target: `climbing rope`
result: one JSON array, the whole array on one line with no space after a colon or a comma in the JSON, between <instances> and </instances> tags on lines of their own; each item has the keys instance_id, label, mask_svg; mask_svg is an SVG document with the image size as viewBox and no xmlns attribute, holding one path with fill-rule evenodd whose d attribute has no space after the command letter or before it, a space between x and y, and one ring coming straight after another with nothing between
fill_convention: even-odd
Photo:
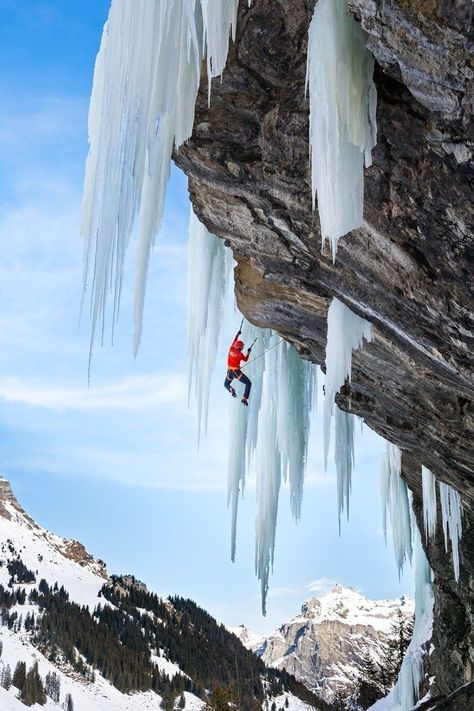
<instances>
[{"instance_id":1,"label":"climbing rope","mask_svg":"<svg viewBox=\"0 0 474 711\"><path fill-rule=\"evenodd\" d=\"M249 365L264 355L269 351L276 347L282 342L285 340L282 337L278 342L274 344L260 354L256 356L251 360L244 364L240 369L242 370ZM255 342L258 339L255 339L254 344Z\"/></svg>"}]
</instances>

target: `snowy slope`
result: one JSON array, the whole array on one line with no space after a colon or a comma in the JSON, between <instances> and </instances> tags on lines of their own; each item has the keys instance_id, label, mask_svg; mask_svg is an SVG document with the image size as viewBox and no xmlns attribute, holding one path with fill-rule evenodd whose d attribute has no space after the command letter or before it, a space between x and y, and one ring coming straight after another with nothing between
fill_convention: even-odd
<instances>
[{"instance_id":1,"label":"snowy slope","mask_svg":"<svg viewBox=\"0 0 474 711\"><path fill-rule=\"evenodd\" d=\"M227 629L235 635L242 643L246 647L254 651L260 647L264 642L265 638L260 636L251 631L246 625L242 624L236 627L228 626Z\"/></svg>"},{"instance_id":2,"label":"snowy slope","mask_svg":"<svg viewBox=\"0 0 474 711\"><path fill-rule=\"evenodd\" d=\"M17 502L7 481L0 477L0 585L7 589L11 577L6 564L20 556L23 563L36 574L36 583L14 585L13 588L32 589L43 577L51 587L57 582L59 587L63 586L70 596L71 600L92 610L99 602L104 605L104 598L99 598L98 593L108 578L104 564L90 556L80 543L62 538L44 529L34 522ZM0 661L0 672L8 663L12 673L18 661L26 662L27 669L38 661L40 675L44 679L48 672L56 672L61 678L61 703L69 692L73 697L74 711L154 711L159 708L160 697L152 692L128 694L123 694L97 673L94 682L87 680L65 664L60 667L49 662L31 643L29 636L24 629L15 631L0 625L0 638L4 645ZM17 690L13 686L7 691L0 686L0 711L15 711L26 707L16 698ZM170 677L180 672L179 667L163 657L156 657L159 667ZM186 711L200 711L204 703L195 696L186 692ZM16 608L25 617L28 612L38 613L34 605L24 604ZM59 705L49 700L47 705L39 708L49 711L61 709Z\"/></svg>"},{"instance_id":3,"label":"snowy slope","mask_svg":"<svg viewBox=\"0 0 474 711\"><path fill-rule=\"evenodd\" d=\"M330 701L336 691L348 688L358 679L360 666L364 654L368 649L375 662L379 657L381 645L391 637L399 609L406 618L412 617L414 610L413 600L408 599L371 601L353 589L337 585L324 597L308 599L302 607L301 613L283 625L273 634L252 644L252 635L246 632L240 635L242 642L246 644L270 666L284 669L293 674L308 687Z\"/></svg>"},{"instance_id":4,"label":"snowy slope","mask_svg":"<svg viewBox=\"0 0 474 711\"><path fill-rule=\"evenodd\" d=\"M22 508L14 496L9 483L0 476L0 585L6 592L37 589L42 578L52 587L56 584L68 591L70 600L93 611L98 604L111 605L99 592L107 581L113 583L108 577L104 563L93 558L79 542L61 538L38 525ZM23 623L17 621L11 628L5 624L0 625L0 638L3 648L0 658L0 681L8 665L12 675L18 662L25 662L27 670L37 663L40 676L44 681L48 673L56 673L60 680L60 704L55 703L49 698L45 706L33 706L38 711L61 711L67 693L72 696L75 711L155 711L160 708L161 697L152 691L123 694L95 669L93 680L79 673L60 656L53 663L32 644L31 633L25 630L25 618L32 613L38 618L39 608L27 598L23 604L16 604L6 610L7 613L17 612ZM0 684L0 711L15 711L26 708L17 697L19 692L13 685L7 690ZM177 664L166 658L164 650L160 648L159 655L152 650L151 661L170 678L178 674L186 676ZM311 707L289 692L275 699L278 710L280 706L295 711L309 711ZM12 582L12 572L7 566L20 561L35 575L35 582ZM186 711L201 711L205 703L192 693L184 692ZM130 576L122 576L119 584L124 592L129 586L146 591L146 587ZM248 630L245 641L255 643L259 639ZM155 617L151 611L136 607L139 613ZM233 631L241 638L243 632L241 628ZM288 707L283 706L288 697Z\"/></svg>"},{"instance_id":5,"label":"snowy slope","mask_svg":"<svg viewBox=\"0 0 474 711\"><path fill-rule=\"evenodd\" d=\"M9 484L5 479L0 479L0 556L3 561L13 559L18 554L26 566L35 573L38 581L43 578L52 586L56 581L59 586L63 585L73 601L93 609L98 603L98 593L107 578L105 565L91 557L79 542L62 538L38 526L20 506L13 495ZM7 587L10 577L6 565L0 568L0 584Z\"/></svg>"}]
</instances>

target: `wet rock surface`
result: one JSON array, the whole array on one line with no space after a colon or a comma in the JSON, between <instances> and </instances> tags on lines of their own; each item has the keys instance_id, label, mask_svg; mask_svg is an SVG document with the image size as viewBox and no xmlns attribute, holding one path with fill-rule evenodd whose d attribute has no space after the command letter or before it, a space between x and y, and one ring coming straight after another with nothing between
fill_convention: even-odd
<instances>
[{"instance_id":1,"label":"wet rock surface","mask_svg":"<svg viewBox=\"0 0 474 711\"><path fill-rule=\"evenodd\" d=\"M456 592L452 578L447 578L449 561L441 564L443 545L441 539L428 551L437 582L435 638L439 640L432 662L444 698L473 679L472 644L473 597L472 540L474 489L474 409L473 362L474 324L472 291L474 106L473 4L468 0L398 0L349 0L350 9L368 32L368 44L376 60L378 142L373 154L373 165L366 170L364 225L340 240L335 264L327 248L322 251L318 216L311 210L307 101L304 95L307 32L315 2L300 0L254 0L249 8L241 1L236 44L232 46L222 82L214 80L210 108L207 102L207 80L203 80L198 100L193 137L174 157L189 176L190 196L199 219L229 243L238 262L235 275L237 300L242 313L255 324L276 329L309 359L324 365L327 308L333 295L375 326L375 341L354 355L353 380L338 396L338 405L363 417L369 426L402 449L409 465L404 473L411 489L419 489L421 463L462 492L464 509L463 578ZM465 642L459 658L440 643L451 622Z\"/></svg>"}]
</instances>

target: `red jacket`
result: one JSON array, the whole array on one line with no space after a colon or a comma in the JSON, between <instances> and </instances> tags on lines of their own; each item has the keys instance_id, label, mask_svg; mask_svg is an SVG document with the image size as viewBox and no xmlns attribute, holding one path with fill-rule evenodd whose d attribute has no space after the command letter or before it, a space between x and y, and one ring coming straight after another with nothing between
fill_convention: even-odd
<instances>
[{"instance_id":1,"label":"red jacket","mask_svg":"<svg viewBox=\"0 0 474 711\"><path fill-rule=\"evenodd\" d=\"M229 350L227 361L227 367L230 369L239 369L241 361L247 362L249 358L249 354L245 355L243 354L242 350L238 350L234 345L239 338L237 334Z\"/></svg>"}]
</instances>

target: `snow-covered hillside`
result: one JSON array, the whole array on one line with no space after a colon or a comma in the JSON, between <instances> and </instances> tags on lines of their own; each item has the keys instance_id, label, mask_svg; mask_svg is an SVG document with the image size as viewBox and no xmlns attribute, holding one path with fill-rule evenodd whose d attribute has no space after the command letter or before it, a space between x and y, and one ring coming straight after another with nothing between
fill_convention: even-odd
<instances>
[{"instance_id":1,"label":"snow-covered hillside","mask_svg":"<svg viewBox=\"0 0 474 711\"><path fill-rule=\"evenodd\" d=\"M93 558L79 542L62 538L39 526L21 507L14 496L9 483L3 477L0 481L0 585L8 590L37 588L42 578L52 587L56 584L68 591L70 600L93 610L99 603L104 604L104 599L99 596L99 592L108 578L104 563ZM0 662L0 672L4 673L8 665L12 675L18 662L25 662L27 670L37 662L40 675L45 680L47 673L56 673L60 680L60 704L49 699L42 709L58 711L69 693L72 697L74 711L145 711L158 708L160 697L150 691L145 693L123 694L95 671L94 680L85 678L76 672L65 662L52 664L32 643L30 634L23 628L0 626L0 636L3 646ZM7 690L0 686L0 711L13 711L26 708L18 698L18 689L13 685ZM11 575L7 564L19 559L35 575L36 581L32 583L21 582L10 585ZM200 711L204 703L192 694L185 692L187 711ZM27 604L15 605L24 620L28 614L38 614L38 606ZM160 665L168 675L179 671L178 667L164 658L158 658Z\"/></svg>"},{"instance_id":2,"label":"snow-covered hillside","mask_svg":"<svg viewBox=\"0 0 474 711\"><path fill-rule=\"evenodd\" d=\"M308 599L302 607L301 613L283 625L273 634L264 639L259 639L243 626L234 630L243 642L271 666L287 670L328 701L332 700L336 691L349 691L358 681L363 660L369 654L374 661L379 661L382 647L393 637L401 612L403 620L408 621L414 616L414 601L406 597L394 600L370 600L353 589L337 585L323 597Z\"/></svg>"},{"instance_id":3,"label":"snow-covered hillside","mask_svg":"<svg viewBox=\"0 0 474 711\"><path fill-rule=\"evenodd\" d=\"M24 663L26 673L36 667L42 682L53 678L57 693L47 697L41 708L50 711L158 711L163 697L155 690L164 687L169 696L180 698L181 707L188 711L200 711L206 703L193 692L203 693L178 663L180 653L186 669L199 669L199 658L195 664L171 637L174 620L179 617L178 637L188 632L191 647L194 623L190 615L200 615L199 634L206 653L196 648L195 654L205 656L207 652L220 636L218 624L205 612L184 598L162 601L131 576L108 577L104 563L93 558L79 542L62 538L42 528L24 511L15 498L8 482L0 477L0 598L1 614L0 637L0 711L16 711L25 707L22 691L11 680L20 662ZM130 625L127 635L132 638L132 654L143 645L144 674L148 685L141 691L125 694L110 669L107 679L99 670L104 664L89 662L95 656L104 655L104 647L98 652L89 650L89 660L78 650L76 641L71 649L54 634L63 625L66 630L75 620L75 616L83 618L76 634L105 639L110 648L111 660L127 644L125 638L114 639L111 632L117 624ZM287 688L280 680L264 681L265 667L229 634L230 644L238 645L231 652L233 666L238 654L243 655L239 663L245 665L249 659L260 665L258 674L262 674L263 688L269 687L265 704L297 711L308 711L312 707L287 690L272 696L270 689L272 682L278 689ZM171 638L177 657L168 658L165 649ZM135 675L140 676L141 669L136 656L130 659L130 668L135 664ZM208 626L208 641L202 642L203 624ZM217 650L224 663L226 650ZM177 679L184 679L188 687L184 689ZM190 621L187 628L182 624L188 614ZM156 684L150 689L150 674ZM125 678L129 672L125 656ZM171 709L169 697L164 706ZM98 613L101 609L107 613L101 617ZM107 646L104 660L107 667Z\"/></svg>"}]
</instances>

